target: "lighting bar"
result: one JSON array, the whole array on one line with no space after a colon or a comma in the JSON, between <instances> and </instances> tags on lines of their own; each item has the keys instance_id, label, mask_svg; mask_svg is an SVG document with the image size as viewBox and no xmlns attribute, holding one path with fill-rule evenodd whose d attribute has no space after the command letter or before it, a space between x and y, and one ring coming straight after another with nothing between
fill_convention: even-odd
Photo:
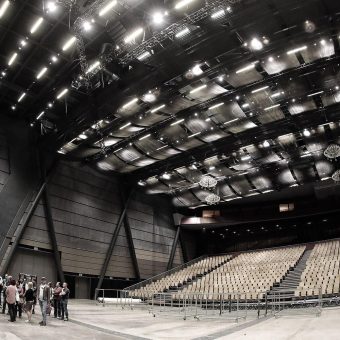
<instances>
[{"instance_id":1,"label":"lighting bar","mask_svg":"<svg viewBox=\"0 0 340 340\"><path fill-rule=\"evenodd\" d=\"M214 109L223 105L224 105L224 102L220 102L222 103L218 103L208 108L210 110Z\"/></svg>"},{"instance_id":2,"label":"lighting bar","mask_svg":"<svg viewBox=\"0 0 340 340\"><path fill-rule=\"evenodd\" d=\"M110 1L108 4L101 8L98 15L101 16L103 16L108 12L114 7L116 6L117 2L116 0L112 0L114 1Z\"/></svg>"},{"instance_id":3,"label":"lighting bar","mask_svg":"<svg viewBox=\"0 0 340 340\"><path fill-rule=\"evenodd\" d=\"M141 61L145 59L146 59L151 56L151 53L147 51L138 56L137 57L138 60Z\"/></svg>"},{"instance_id":4,"label":"lighting bar","mask_svg":"<svg viewBox=\"0 0 340 340\"><path fill-rule=\"evenodd\" d=\"M187 27L183 29L175 34L176 39L177 38L180 38L186 35L187 34L191 33L190 32L189 27L188 29Z\"/></svg>"},{"instance_id":5,"label":"lighting bar","mask_svg":"<svg viewBox=\"0 0 340 340\"><path fill-rule=\"evenodd\" d=\"M151 136L151 134L148 134L140 138L138 139L141 140L142 140L147 138Z\"/></svg>"},{"instance_id":6,"label":"lighting bar","mask_svg":"<svg viewBox=\"0 0 340 340\"><path fill-rule=\"evenodd\" d=\"M133 99L122 106L123 110L124 109L132 105L138 101L138 98L137 97Z\"/></svg>"},{"instance_id":7,"label":"lighting bar","mask_svg":"<svg viewBox=\"0 0 340 340\"><path fill-rule=\"evenodd\" d=\"M258 88L254 90L251 91L251 93L256 93L264 90L270 87L268 86L263 86L265 87Z\"/></svg>"},{"instance_id":8,"label":"lighting bar","mask_svg":"<svg viewBox=\"0 0 340 340\"><path fill-rule=\"evenodd\" d=\"M91 65L89 67L85 73L87 74L92 72L93 71L98 67L100 66L100 61L96 60L98 61L96 61Z\"/></svg>"},{"instance_id":9,"label":"lighting bar","mask_svg":"<svg viewBox=\"0 0 340 340\"><path fill-rule=\"evenodd\" d=\"M164 145L164 146L157 148L156 151L160 150L167 147L169 145Z\"/></svg>"},{"instance_id":10,"label":"lighting bar","mask_svg":"<svg viewBox=\"0 0 340 340\"><path fill-rule=\"evenodd\" d=\"M36 120L39 120L45 113L45 111L42 111L36 118Z\"/></svg>"},{"instance_id":11,"label":"lighting bar","mask_svg":"<svg viewBox=\"0 0 340 340\"><path fill-rule=\"evenodd\" d=\"M131 125L131 122L128 122L128 123L120 127L119 130L121 130Z\"/></svg>"},{"instance_id":12,"label":"lighting bar","mask_svg":"<svg viewBox=\"0 0 340 340\"><path fill-rule=\"evenodd\" d=\"M211 14L211 18L213 19L217 19L223 17L225 15L225 11L222 9L220 10L219 10Z\"/></svg>"},{"instance_id":13,"label":"lighting bar","mask_svg":"<svg viewBox=\"0 0 340 340\"><path fill-rule=\"evenodd\" d=\"M323 89L322 91L320 91L313 93L307 95L307 97L310 97L318 95L324 93Z\"/></svg>"},{"instance_id":14,"label":"lighting bar","mask_svg":"<svg viewBox=\"0 0 340 340\"><path fill-rule=\"evenodd\" d=\"M296 183L291 185L289 186L291 187L295 187L299 185Z\"/></svg>"},{"instance_id":15,"label":"lighting bar","mask_svg":"<svg viewBox=\"0 0 340 340\"><path fill-rule=\"evenodd\" d=\"M124 41L126 44L131 42L141 34L144 32L144 29L140 27L141 28L139 28L134 31L124 39Z\"/></svg>"},{"instance_id":16,"label":"lighting bar","mask_svg":"<svg viewBox=\"0 0 340 340\"><path fill-rule=\"evenodd\" d=\"M30 33L33 34L35 33L42 23L44 19L41 17L39 18L38 18L36 22L33 25L30 30Z\"/></svg>"},{"instance_id":17,"label":"lighting bar","mask_svg":"<svg viewBox=\"0 0 340 340\"><path fill-rule=\"evenodd\" d=\"M64 51L68 50L75 42L76 41L76 37L74 36L73 36L63 45L62 50Z\"/></svg>"},{"instance_id":18,"label":"lighting bar","mask_svg":"<svg viewBox=\"0 0 340 340\"><path fill-rule=\"evenodd\" d=\"M307 49L307 48L306 44L305 46L303 46L287 51L287 55L289 55L302 51Z\"/></svg>"},{"instance_id":19,"label":"lighting bar","mask_svg":"<svg viewBox=\"0 0 340 340\"><path fill-rule=\"evenodd\" d=\"M27 95L25 94L27 93L23 92L18 99L18 103L22 101L22 99Z\"/></svg>"},{"instance_id":20,"label":"lighting bar","mask_svg":"<svg viewBox=\"0 0 340 340\"><path fill-rule=\"evenodd\" d=\"M237 70L236 73L236 74L243 73L255 68L256 64L257 63L253 63L251 64L246 66L242 68Z\"/></svg>"},{"instance_id":21,"label":"lighting bar","mask_svg":"<svg viewBox=\"0 0 340 340\"><path fill-rule=\"evenodd\" d=\"M8 62L8 66L11 66L17 57L18 54L15 52L11 57Z\"/></svg>"},{"instance_id":22,"label":"lighting bar","mask_svg":"<svg viewBox=\"0 0 340 340\"><path fill-rule=\"evenodd\" d=\"M180 1L175 5L175 9L178 10L188 5L195 0L182 0Z\"/></svg>"},{"instance_id":23,"label":"lighting bar","mask_svg":"<svg viewBox=\"0 0 340 340\"><path fill-rule=\"evenodd\" d=\"M250 155L244 155L246 156L242 156L241 159L243 161L249 160L251 157Z\"/></svg>"},{"instance_id":24,"label":"lighting bar","mask_svg":"<svg viewBox=\"0 0 340 340\"><path fill-rule=\"evenodd\" d=\"M56 98L59 99L63 97L68 91L68 89L66 88L64 89L58 94Z\"/></svg>"},{"instance_id":25,"label":"lighting bar","mask_svg":"<svg viewBox=\"0 0 340 340\"><path fill-rule=\"evenodd\" d=\"M187 137L190 138L191 138L196 136L200 134L201 134L201 132L197 132L197 133L192 134Z\"/></svg>"},{"instance_id":26,"label":"lighting bar","mask_svg":"<svg viewBox=\"0 0 340 340\"><path fill-rule=\"evenodd\" d=\"M270 190L266 190L261 193L267 193L275 191L272 189L268 189Z\"/></svg>"},{"instance_id":27,"label":"lighting bar","mask_svg":"<svg viewBox=\"0 0 340 340\"><path fill-rule=\"evenodd\" d=\"M173 126L179 124L185 120L183 119L179 119L181 120L178 120L175 122L170 125Z\"/></svg>"},{"instance_id":28,"label":"lighting bar","mask_svg":"<svg viewBox=\"0 0 340 340\"><path fill-rule=\"evenodd\" d=\"M307 153L302 155L299 157L304 158L309 157L313 155L311 153Z\"/></svg>"},{"instance_id":29,"label":"lighting bar","mask_svg":"<svg viewBox=\"0 0 340 340\"><path fill-rule=\"evenodd\" d=\"M0 8L0 18L4 15L8 8L10 4L10 1L9 0L5 0L2 4Z\"/></svg>"},{"instance_id":30,"label":"lighting bar","mask_svg":"<svg viewBox=\"0 0 340 340\"><path fill-rule=\"evenodd\" d=\"M229 124L238 120L240 119L238 118L234 118L236 119L233 119L224 123L224 125Z\"/></svg>"},{"instance_id":31,"label":"lighting bar","mask_svg":"<svg viewBox=\"0 0 340 340\"><path fill-rule=\"evenodd\" d=\"M267 111L280 106L280 104L277 104L264 108L264 111Z\"/></svg>"},{"instance_id":32,"label":"lighting bar","mask_svg":"<svg viewBox=\"0 0 340 340\"><path fill-rule=\"evenodd\" d=\"M150 111L152 113L156 112L165 107L165 104L163 104L155 108Z\"/></svg>"},{"instance_id":33,"label":"lighting bar","mask_svg":"<svg viewBox=\"0 0 340 340\"><path fill-rule=\"evenodd\" d=\"M201 90L204 88L208 87L207 86L206 84L199 86L191 90L189 93L192 94Z\"/></svg>"},{"instance_id":34,"label":"lighting bar","mask_svg":"<svg viewBox=\"0 0 340 340\"><path fill-rule=\"evenodd\" d=\"M324 181L330 179L332 177L325 177L321 178L321 181Z\"/></svg>"},{"instance_id":35,"label":"lighting bar","mask_svg":"<svg viewBox=\"0 0 340 340\"><path fill-rule=\"evenodd\" d=\"M84 140L88 138L87 135L86 135L83 133L78 136L78 137L83 140Z\"/></svg>"},{"instance_id":36,"label":"lighting bar","mask_svg":"<svg viewBox=\"0 0 340 340\"><path fill-rule=\"evenodd\" d=\"M39 79L45 74L48 69L47 67L43 67L39 73L37 74L36 78Z\"/></svg>"},{"instance_id":37,"label":"lighting bar","mask_svg":"<svg viewBox=\"0 0 340 340\"><path fill-rule=\"evenodd\" d=\"M276 92L278 93L275 93L270 96L271 98L275 98L281 96L281 92Z\"/></svg>"},{"instance_id":38,"label":"lighting bar","mask_svg":"<svg viewBox=\"0 0 340 340\"><path fill-rule=\"evenodd\" d=\"M123 148L122 147L114 151L115 152L121 151Z\"/></svg>"}]
</instances>

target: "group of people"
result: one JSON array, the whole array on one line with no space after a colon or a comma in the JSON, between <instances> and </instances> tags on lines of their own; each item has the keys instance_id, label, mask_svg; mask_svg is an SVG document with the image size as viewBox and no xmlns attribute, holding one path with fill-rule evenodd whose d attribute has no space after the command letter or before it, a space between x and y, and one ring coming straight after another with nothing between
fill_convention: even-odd
<instances>
[{"instance_id":1,"label":"group of people","mask_svg":"<svg viewBox=\"0 0 340 340\"><path fill-rule=\"evenodd\" d=\"M50 315L53 307L54 311L54 317L68 322L68 303L70 291L66 282L61 286L60 282L57 282L54 288L51 282L47 283L45 276L41 278L39 287L36 282L36 278L31 280L20 279L16 281L13 277L6 274L4 278L0 277L0 306L2 303L2 314L6 314L6 306L7 306L10 319L7 321L15 322L17 315L21 318L23 309L27 315L27 319L26 322L30 323L32 319L32 314L35 314L35 306L38 302L41 310L42 320L39 324L42 326L47 326L47 315Z\"/></svg>"}]
</instances>

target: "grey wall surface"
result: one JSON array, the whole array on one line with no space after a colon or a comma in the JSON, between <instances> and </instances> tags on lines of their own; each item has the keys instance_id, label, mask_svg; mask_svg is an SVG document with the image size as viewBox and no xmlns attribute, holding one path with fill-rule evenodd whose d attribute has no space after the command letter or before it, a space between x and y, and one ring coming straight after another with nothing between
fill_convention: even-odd
<instances>
[{"instance_id":1,"label":"grey wall surface","mask_svg":"<svg viewBox=\"0 0 340 340\"><path fill-rule=\"evenodd\" d=\"M99 275L113 233L116 227L121 211L121 201L118 182L110 177L102 175L87 167L81 167L77 164L60 162L48 185L52 214L63 271L69 273L80 273L84 275ZM127 213L132 233L137 258L142 278L146 278L166 270L168 260L175 233L171 220L170 202L165 199L161 199L136 192L132 199ZM50 250L51 248L42 202L39 202L26 228L20 241L21 246ZM124 228L122 227L106 273L106 277L129 278L135 278L135 276ZM180 247L177 248L174 265L181 264L183 260Z\"/></svg>"}]
</instances>

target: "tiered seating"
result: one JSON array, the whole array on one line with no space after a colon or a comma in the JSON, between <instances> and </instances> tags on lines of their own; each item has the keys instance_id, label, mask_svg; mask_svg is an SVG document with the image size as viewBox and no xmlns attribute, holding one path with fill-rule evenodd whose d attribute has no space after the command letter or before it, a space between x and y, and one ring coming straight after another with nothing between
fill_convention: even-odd
<instances>
[{"instance_id":1,"label":"tiered seating","mask_svg":"<svg viewBox=\"0 0 340 340\"><path fill-rule=\"evenodd\" d=\"M156 281L150 283L132 292L132 295L136 296L136 295L145 293L146 292L163 292L168 290L171 288L176 288L180 287L187 282L212 270L224 263L232 257L229 255L224 255L220 256L216 256L205 258L189 266L169 275L162 278Z\"/></svg>"},{"instance_id":2,"label":"tiered seating","mask_svg":"<svg viewBox=\"0 0 340 340\"><path fill-rule=\"evenodd\" d=\"M322 294L335 294L339 293L340 273L340 240L334 241L316 244L310 255L310 256L306 263L306 267L301 276L301 282L295 292L295 296L309 296L318 295L321 288Z\"/></svg>"},{"instance_id":3,"label":"tiered seating","mask_svg":"<svg viewBox=\"0 0 340 340\"><path fill-rule=\"evenodd\" d=\"M258 293L263 293L271 288L275 282L279 282L289 269L295 265L305 250L305 246L294 246L284 248L243 253L207 275L200 280L186 287L181 291L184 293L205 293L209 295L224 293L225 294L230 294L234 297L241 293L240 298L245 298L252 299L257 298Z\"/></svg>"}]
</instances>

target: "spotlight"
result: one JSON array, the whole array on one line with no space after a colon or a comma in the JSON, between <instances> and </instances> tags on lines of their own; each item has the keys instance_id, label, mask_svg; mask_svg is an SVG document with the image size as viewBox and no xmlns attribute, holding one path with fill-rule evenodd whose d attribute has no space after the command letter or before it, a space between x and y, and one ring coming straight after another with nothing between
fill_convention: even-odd
<instances>
[{"instance_id":1,"label":"spotlight","mask_svg":"<svg viewBox=\"0 0 340 340\"><path fill-rule=\"evenodd\" d=\"M26 46L27 43L24 39L20 41L20 45L23 47Z\"/></svg>"},{"instance_id":2,"label":"spotlight","mask_svg":"<svg viewBox=\"0 0 340 340\"><path fill-rule=\"evenodd\" d=\"M164 21L164 15L160 12L155 12L153 15L153 23L159 25L163 23Z\"/></svg>"},{"instance_id":3,"label":"spotlight","mask_svg":"<svg viewBox=\"0 0 340 340\"><path fill-rule=\"evenodd\" d=\"M16 110L16 106L14 105L12 105L11 108L13 111Z\"/></svg>"},{"instance_id":4,"label":"spotlight","mask_svg":"<svg viewBox=\"0 0 340 340\"><path fill-rule=\"evenodd\" d=\"M305 137L309 137L311 134L311 132L309 130L305 129L303 130L303 134Z\"/></svg>"},{"instance_id":5,"label":"spotlight","mask_svg":"<svg viewBox=\"0 0 340 340\"><path fill-rule=\"evenodd\" d=\"M92 28L92 26L90 22L86 21L84 21L82 25L85 32L86 31L90 31Z\"/></svg>"},{"instance_id":6,"label":"spotlight","mask_svg":"<svg viewBox=\"0 0 340 340\"><path fill-rule=\"evenodd\" d=\"M263 147L267 148L268 146L269 148L270 144L266 139L263 143Z\"/></svg>"},{"instance_id":7,"label":"spotlight","mask_svg":"<svg viewBox=\"0 0 340 340\"><path fill-rule=\"evenodd\" d=\"M203 73L203 72L199 65L195 65L192 69L192 72L195 76L200 75Z\"/></svg>"},{"instance_id":8,"label":"spotlight","mask_svg":"<svg viewBox=\"0 0 340 340\"><path fill-rule=\"evenodd\" d=\"M255 38L254 38L250 41L250 45L253 50L261 50L263 48L263 44L259 39Z\"/></svg>"},{"instance_id":9,"label":"spotlight","mask_svg":"<svg viewBox=\"0 0 340 340\"><path fill-rule=\"evenodd\" d=\"M164 173L162 176L163 179L169 180L171 177L172 176L168 173Z\"/></svg>"},{"instance_id":10,"label":"spotlight","mask_svg":"<svg viewBox=\"0 0 340 340\"><path fill-rule=\"evenodd\" d=\"M141 180L139 180L138 183L138 185L143 186L147 185L146 184L146 182Z\"/></svg>"},{"instance_id":11,"label":"spotlight","mask_svg":"<svg viewBox=\"0 0 340 340\"><path fill-rule=\"evenodd\" d=\"M51 60L54 64L55 63L58 61L58 58L55 56L51 56Z\"/></svg>"},{"instance_id":12,"label":"spotlight","mask_svg":"<svg viewBox=\"0 0 340 340\"><path fill-rule=\"evenodd\" d=\"M57 8L57 6L55 2L53 1L49 1L46 6L47 10L50 12L54 12Z\"/></svg>"}]
</instances>

